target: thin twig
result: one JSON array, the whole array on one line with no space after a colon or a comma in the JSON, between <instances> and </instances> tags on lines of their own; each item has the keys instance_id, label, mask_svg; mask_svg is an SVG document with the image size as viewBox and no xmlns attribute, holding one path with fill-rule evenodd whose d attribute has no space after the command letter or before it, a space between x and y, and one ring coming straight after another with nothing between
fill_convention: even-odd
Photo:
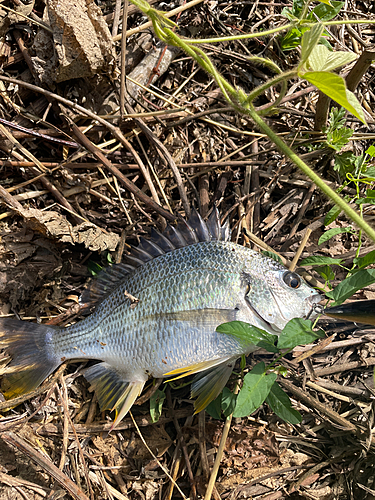
<instances>
[{"instance_id":1,"label":"thin twig","mask_svg":"<svg viewBox=\"0 0 375 500\"><path fill-rule=\"evenodd\" d=\"M170 221L174 221L176 217L156 203L141 190L132 182L128 179L115 167L112 164L104 155L101 150L94 145L80 130L72 121L71 125L74 133L78 141L96 157L113 175L117 177L120 182L132 193L140 199L147 205L155 211Z\"/></svg>"},{"instance_id":2,"label":"thin twig","mask_svg":"<svg viewBox=\"0 0 375 500\"><path fill-rule=\"evenodd\" d=\"M289 267L289 271L294 271L297 265L299 259L304 249L311 234L311 229L307 228L305 234L295 255Z\"/></svg>"},{"instance_id":3,"label":"thin twig","mask_svg":"<svg viewBox=\"0 0 375 500\"><path fill-rule=\"evenodd\" d=\"M217 476L222 458L224 453L226 441L228 436L233 416L233 413L226 418L218 450L207 488L204 498L204 500L211 500L212 494L216 481ZM239 386L237 382L232 393L237 394L239 390Z\"/></svg>"},{"instance_id":4,"label":"thin twig","mask_svg":"<svg viewBox=\"0 0 375 500\"><path fill-rule=\"evenodd\" d=\"M128 0L124 0L123 14L122 21L121 49L121 64L120 87L120 115L123 120L125 113L125 105L126 83L126 36L128 13Z\"/></svg>"},{"instance_id":5,"label":"thin twig","mask_svg":"<svg viewBox=\"0 0 375 500\"><path fill-rule=\"evenodd\" d=\"M71 496L77 500L90 500L79 487L67 476L58 469L49 458L47 458L39 452L32 446L19 436L12 432L3 432L0 436L5 442L17 448L17 449L39 465L44 471L55 479Z\"/></svg>"},{"instance_id":6,"label":"thin twig","mask_svg":"<svg viewBox=\"0 0 375 500\"><path fill-rule=\"evenodd\" d=\"M129 410L129 414L131 418L141 440L144 445L153 458L158 464L159 466L167 476L174 484L177 489L182 496L184 500L188 500L181 489L175 481L174 481L169 472L158 459L153 452L149 447L146 442L133 416L131 412Z\"/></svg>"},{"instance_id":7,"label":"thin twig","mask_svg":"<svg viewBox=\"0 0 375 500\"><path fill-rule=\"evenodd\" d=\"M189 456L185 440L183 435L179 424L174 411L170 388L168 385L166 392L169 410L172 414L174 424L181 447L185 459L185 463L187 470L189 478L191 489L193 499L197 498L197 494L196 487L194 477L191 467Z\"/></svg>"},{"instance_id":8,"label":"thin twig","mask_svg":"<svg viewBox=\"0 0 375 500\"><path fill-rule=\"evenodd\" d=\"M146 135L150 142L154 143L155 146L164 157L171 169L173 173L179 192L183 206L185 211L186 217L190 217L190 206L187 197L186 191L179 171L174 160L167 149L164 145L141 119L137 118L133 118L136 123ZM130 105L126 105L127 111L134 113L134 111Z\"/></svg>"}]
</instances>

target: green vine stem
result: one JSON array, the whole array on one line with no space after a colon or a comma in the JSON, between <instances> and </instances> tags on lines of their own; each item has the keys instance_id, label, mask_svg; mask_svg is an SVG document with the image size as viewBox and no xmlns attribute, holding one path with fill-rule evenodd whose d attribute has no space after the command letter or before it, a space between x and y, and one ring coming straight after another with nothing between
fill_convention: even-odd
<instances>
[{"instance_id":1,"label":"green vine stem","mask_svg":"<svg viewBox=\"0 0 375 500\"><path fill-rule=\"evenodd\" d=\"M361 218L360 214L353 209L333 190L329 187L321 177L317 174L279 137L264 121L256 112L252 105L248 110L249 115L261 131L265 133L276 145L279 149L295 163L326 196L330 198L332 202L339 206L350 219L374 241L375 241L375 230Z\"/></svg>"},{"instance_id":2,"label":"green vine stem","mask_svg":"<svg viewBox=\"0 0 375 500\"><path fill-rule=\"evenodd\" d=\"M263 84L254 89L253 91L248 94L245 104L250 104L266 90L271 87L279 83L283 83L283 89L281 94L285 94L284 90L288 80L293 78L297 76L297 70L291 70L291 71L280 74L269 80Z\"/></svg>"},{"instance_id":3,"label":"green vine stem","mask_svg":"<svg viewBox=\"0 0 375 500\"><path fill-rule=\"evenodd\" d=\"M363 231L375 242L375 230L361 218L360 214L353 209L334 191L326 184L324 180L311 169L267 124L255 110L253 104L254 99L271 86L282 82L282 93L288 80L296 76L297 71L295 70L279 74L247 95L242 89L233 87L218 71L205 52L194 45L205 42L210 43L232 40L238 40L260 36L260 34L252 34L201 40L181 39L171 28L174 23L165 17L164 13L150 7L146 0L129 0L150 18L157 36L168 44L179 47L189 55L208 73L214 78L228 103L239 112L250 116L259 129L267 135L283 153L293 161L328 198L334 203ZM304 20L290 23L275 29L262 32L261 36L272 34L289 29L297 25L316 29L316 24ZM337 24L351 24L350 20L340 22L330 22L322 23L320 31L326 26ZM363 20L360 22L368 24L372 21ZM355 20L352 24L358 24L360 20ZM258 62L265 63L264 59ZM278 67L273 69L277 71Z\"/></svg>"},{"instance_id":4,"label":"green vine stem","mask_svg":"<svg viewBox=\"0 0 375 500\"><path fill-rule=\"evenodd\" d=\"M297 21L295 22L286 24L274 29L266 30L261 32L245 34L241 35L236 35L224 37L216 37L203 39L199 39L189 40L189 43L193 44L214 43L226 42L230 41L241 40L256 38L262 37L274 34L284 31L292 29L295 27L312 28L316 24L308 21L303 21L301 22ZM354 20L350 20L330 21L322 22L323 27L339 25L362 24L375 24L375 20L358 19Z\"/></svg>"}]
</instances>

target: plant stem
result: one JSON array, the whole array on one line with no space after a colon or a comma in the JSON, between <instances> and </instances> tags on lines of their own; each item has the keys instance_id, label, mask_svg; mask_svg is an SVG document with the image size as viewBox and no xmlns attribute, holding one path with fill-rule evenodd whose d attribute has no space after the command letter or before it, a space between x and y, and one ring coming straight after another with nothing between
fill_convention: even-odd
<instances>
[{"instance_id":1,"label":"plant stem","mask_svg":"<svg viewBox=\"0 0 375 500\"><path fill-rule=\"evenodd\" d=\"M362 230L375 242L375 230L368 225L361 217L360 214L353 209L333 190L329 187L321 177L317 174L302 160L298 156L265 122L254 110L253 105L246 111L259 128L263 132L275 143L277 147L297 165L319 188L319 189L337 205L341 208L348 217Z\"/></svg>"},{"instance_id":2,"label":"plant stem","mask_svg":"<svg viewBox=\"0 0 375 500\"><path fill-rule=\"evenodd\" d=\"M273 29L267 30L260 32L247 34L230 36L226 37L219 37L203 39L188 40L193 44L213 43L217 43L238 40L256 38L262 37L270 35L293 28L298 23L289 23L282 26Z\"/></svg>"},{"instance_id":3,"label":"plant stem","mask_svg":"<svg viewBox=\"0 0 375 500\"><path fill-rule=\"evenodd\" d=\"M290 70L292 71L282 73L267 81L262 85L260 85L247 95L246 103L249 104L266 90L271 87L281 82L283 83L290 79L291 79L297 76L297 70Z\"/></svg>"}]
</instances>

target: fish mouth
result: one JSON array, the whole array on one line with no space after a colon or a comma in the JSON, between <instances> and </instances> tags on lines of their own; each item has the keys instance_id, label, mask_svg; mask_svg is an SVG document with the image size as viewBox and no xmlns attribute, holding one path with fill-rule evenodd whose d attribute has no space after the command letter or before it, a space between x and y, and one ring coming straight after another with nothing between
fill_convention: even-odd
<instances>
[{"instance_id":1,"label":"fish mouth","mask_svg":"<svg viewBox=\"0 0 375 500\"><path fill-rule=\"evenodd\" d=\"M320 303L324 300L324 296L318 293L305 298L305 301L307 305L308 309L307 313L303 315L303 319L314 319L323 312L324 306ZM282 329L267 321L257 310L252 304L246 296L245 298L246 302L249 308L254 315L258 320L260 324L259 328L269 331L279 335ZM276 298L271 289L271 293L281 318L287 323L289 320L284 316Z\"/></svg>"},{"instance_id":2,"label":"fish mouth","mask_svg":"<svg viewBox=\"0 0 375 500\"><path fill-rule=\"evenodd\" d=\"M310 310L305 319L311 319L311 318L315 319L316 317L324 312L324 305L322 302L326 300L325 296L321 294L318 293L311 296L307 298L310 308Z\"/></svg>"}]
</instances>

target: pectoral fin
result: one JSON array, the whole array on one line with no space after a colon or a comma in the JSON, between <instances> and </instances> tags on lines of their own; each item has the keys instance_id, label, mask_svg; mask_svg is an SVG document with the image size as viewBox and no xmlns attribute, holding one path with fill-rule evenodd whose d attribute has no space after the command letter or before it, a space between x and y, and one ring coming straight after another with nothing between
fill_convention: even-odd
<instances>
[{"instance_id":1,"label":"pectoral fin","mask_svg":"<svg viewBox=\"0 0 375 500\"><path fill-rule=\"evenodd\" d=\"M143 389L146 379L142 380L130 380L129 375L116 369L107 363L103 362L95 365L85 370L83 374L90 384L92 389L96 392L101 410L116 410L116 417L110 430L115 428L127 413Z\"/></svg>"},{"instance_id":2,"label":"pectoral fin","mask_svg":"<svg viewBox=\"0 0 375 500\"><path fill-rule=\"evenodd\" d=\"M208 360L173 370L164 374L163 376L169 376L178 375L170 380L175 380L205 371L223 363L223 362L228 361L228 357L223 358L218 358L214 360Z\"/></svg>"},{"instance_id":3,"label":"pectoral fin","mask_svg":"<svg viewBox=\"0 0 375 500\"><path fill-rule=\"evenodd\" d=\"M165 376L174 375L178 375L170 380L176 380L196 373L191 386L191 398L197 397L194 405L195 413L198 413L208 406L208 404L218 396L225 386L232 372L236 360L232 358L221 358L214 360L201 362L187 367L177 369L164 374Z\"/></svg>"},{"instance_id":4,"label":"pectoral fin","mask_svg":"<svg viewBox=\"0 0 375 500\"><path fill-rule=\"evenodd\" d=\"M191 397L197 397L194 403L195 413L198 413L208 406L210 402L214 400L221 392L224 388L232 372L236 360L232 360L228 360L224 363L218 365L202 373L200 373L194 377L191 387Z\"/></svg>"}]
</instances>

